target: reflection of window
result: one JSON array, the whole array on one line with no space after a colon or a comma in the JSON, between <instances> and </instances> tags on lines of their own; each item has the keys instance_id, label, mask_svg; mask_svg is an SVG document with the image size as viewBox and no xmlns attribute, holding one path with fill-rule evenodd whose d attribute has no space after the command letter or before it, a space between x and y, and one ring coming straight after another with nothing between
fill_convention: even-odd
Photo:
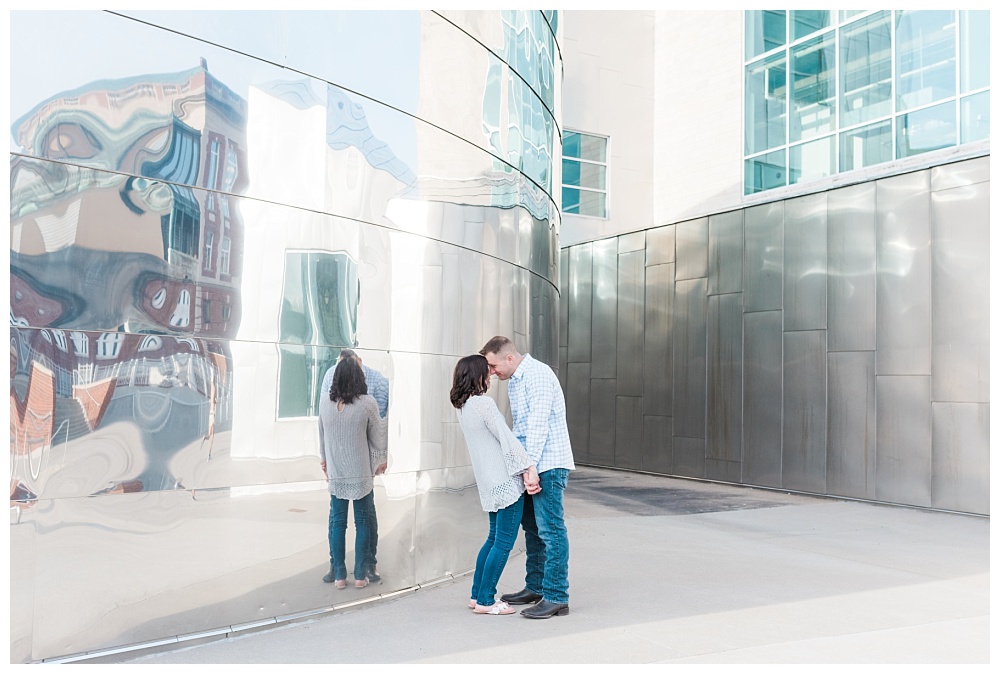
<instances>
[{"instance_id":1,"label":"reflection of window","mask_svg":"<svg viewBox=\"0 0 1000 674\"><path fill-rule=\"evenodd\" d=\"M96 357L100 359L113 359L117 357L121 346L124 340L124 333L103 333L97 338L96 345Z\"/></svg>"},{"instance_id":2,"label":"reflection of window","mask_svg":"<svg viewBox=\"0 0 1000 674\"><path fill-rule=\"evenodd\" d=\"M162 308L165 302L167 291L165 287L161 287L154 295L151 300L151 304L154 308L158 309Z\"/></svg>"},{"instance_id":3,"label":"reflection of window","mask_svg":"<svg viewBox=\"0 0 1000 674\"><path fill-rule=\"evenodd\" d=\"M74 349L78 355L85 356L89 355L89 341L87 335L78 331L72 331L70 334L70 338L74 345Z\"/></svg>"},{"instance_id":4,"label":"reflection of window","mask_svg":"<svg viewBox=\"0 0 1000 674\"><path fill-rule=\"evenodd\" d=\"M190 306L191 300L190 293L187 289L183 289L179 294L177 303L173 312L169 320L170 325L176 327L185 327L189 325L190 321Z\"/></svg>"},{"instance_id":5,"label":"reflection of window","mask_svg":"<svg viewBox=\"0 0 1000 674\"><path fill-rule=\"evenodd\" d=\"M209 298L203 296L202 303L202 322L207 325L211 322L210 309L211 302Z\"/></svg>"},{"instance_id":6,"label":"reflection of window","mask_svg":"<svg viewBox=\"0 0 1000 674\"><path fill-rule=\"evenodd\" d=\"M162 341L160 337L155 335L149 335L144 337L138 349L141 352L159 350L162 346Z\"/></svg>"},{"instance_id":7,"label":"reflection of window","mask_svg":"<svg viewBox=\"0 0 1000 674\"><path fill-rule=\"evenodd\" d=\"M224 172L222 189L228 192L232 191L232 188L235 183L237 176L237 157L234 145L230 144L227 148L225 167Z\"/></svg>"},{"instance_id":8,"label":"reflection of window","mask_svg":"<svg viewBox=\"0 0 1000 674\"><path fill-rule=\"evenodd\" d=\"M220 148L219 140L213 139L210 145L210 154L207 187L212 190L217 189L217 182Z\"/></svg>"},{"instance_id":9,"label":"reflection of window","mask_svg":"<svg viewBox=\"0 0 1000 674\"><path fill-rule=\"evenodd\" d=\"M221 274L230 274L230 263L231 241L230 237L223 235L220 248L221 248L219 266L219 270Z\"/></svg>"},{"instance_id":10,"label":"reflection of window","mask_svg":"<svg viewBox=\"0 0 1000 674\"><path fill-rule=\"evenodd\" d=\"M55 343L60 350L67 352L68 350L68 345L65 333L61 330L54 330L52 333Z\"/></svg>"},{"instance_id":11,"label":"reflection of window","mask_svg":"<svg viewBox=\"0 0 1000 674\"><path fill-rule=\"evenodd\" d=\"M207 270L211 270L213 265L213 257L214 232L207 232L204 253L204 268Z\"/></svg>"},{"instance_id":12,"label":"reflection of window","mask_svg":"<svg viewBox=\"0 0 1000 674\"><path fill-rule=\"evenodd\" d=\"M565 130L563 138L562 183L562 208L564 213L576 214L603 218L607 218L607 138Z\"/></svg>"}]
</instances>

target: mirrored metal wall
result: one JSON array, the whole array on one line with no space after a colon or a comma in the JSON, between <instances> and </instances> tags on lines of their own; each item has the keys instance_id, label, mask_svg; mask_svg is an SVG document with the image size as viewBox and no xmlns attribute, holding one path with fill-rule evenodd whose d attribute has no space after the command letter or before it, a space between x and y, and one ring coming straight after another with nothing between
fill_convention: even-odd
<instances>
[{"instance_id":1,"label":"mirrored metal wall","mask_svg":"<svg viewBox=\"0 0 1000 674\"><path fill-rule=\"evenodd\" d=\"M507 334L538 359L557 365L558 212L550 193L558 179L560 62L554 13L532 11L410 12L12 12L10 266L11 496L11 661L34 661L261 624L406 588L470 569L488 524L478 502L469 458L447 395L454 363L496 334ZM329 497L319 461L317 408L323 376L345 346L389 379L389 469L375 484L381 584L340 591L320 580L329 567L327 528Z\"/></svg>"},{"instance_id":2,"label":"mirrored metal wall","mask_svg":"<svg viewBox=\"0 0 1000 674\"><path fill-rule=\"evenodd\" d=\"M580 463L981 514L989 514L989 156L570 247L562 250L559 360L574 453Z\"/></svg>"}]
</instances>

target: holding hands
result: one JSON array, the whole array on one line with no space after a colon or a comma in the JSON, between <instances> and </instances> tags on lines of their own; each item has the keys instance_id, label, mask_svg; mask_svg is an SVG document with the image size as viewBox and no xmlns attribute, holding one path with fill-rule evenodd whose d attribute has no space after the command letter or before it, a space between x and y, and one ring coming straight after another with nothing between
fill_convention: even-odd
<instances>
[{"instance_id":1,"label":"holding hands","mask_svg":"<svg viewBox=\"0 0 1000 674\"><path fill-rule=\"evenodd\" d=\"M539 476L535 467L532 466L522 474L527 493L531 495L538 494L541 490L539 482Z\"/></svg>"}]
</instances>

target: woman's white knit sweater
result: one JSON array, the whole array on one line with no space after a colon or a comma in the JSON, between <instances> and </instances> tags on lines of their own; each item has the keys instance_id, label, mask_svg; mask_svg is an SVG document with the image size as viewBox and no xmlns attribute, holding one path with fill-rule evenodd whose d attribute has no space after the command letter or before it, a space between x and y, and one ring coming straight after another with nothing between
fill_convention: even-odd
<instances>
[{"instance_id":1,"label":"woman's white knit sweater","mask_svg":"<svg viewBox=\"0 0 1000 674\"><path fill-rule=\"evenodd\" d=\"M456 410L466 440L479 490L483 509L488 512L495 512L516 502L525 489L521 473L533 465L522 445L513 434L492 398L484 395L470 397L461 409Z\"/></svg>"},{"instance_id":2,"label":"woman's white knit sweater","mask_svg":"<svg viewBox=\"0 0 1000 674\"><path fill-rule=\"evenodd\" d=\"M328 395L323 395L320 400L319 413L320 442L326 465L330 493L340 499L359 500L373 490L373 475L379 466L387 461L387 428L385 419L380 419L377 402L371 395L363 395L338 410L338 403L330 400Z\"/></svg>"}]
</instances>

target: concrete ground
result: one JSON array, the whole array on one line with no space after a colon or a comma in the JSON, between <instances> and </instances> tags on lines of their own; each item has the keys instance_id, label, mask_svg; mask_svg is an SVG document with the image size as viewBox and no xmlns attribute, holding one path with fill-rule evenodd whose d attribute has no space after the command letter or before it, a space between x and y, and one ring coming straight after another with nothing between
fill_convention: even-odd
<instances>
[{"instance_id":1,"label":"concrete ground","mask_svg":"<svg viewBox=\"0 0 1000 674\"><path fill-rule=\"evenodd\" d=\"M989 663L989 519L581 467L571 475L565 499L570 542L570 615L546 620L475 615L467 607L471 576L321 617L162 652L120 654L116 662L133 664L256 663ZM500 582L501 593L523 587L524 555L511 557Z\"/></svg>"}]
</instances>

